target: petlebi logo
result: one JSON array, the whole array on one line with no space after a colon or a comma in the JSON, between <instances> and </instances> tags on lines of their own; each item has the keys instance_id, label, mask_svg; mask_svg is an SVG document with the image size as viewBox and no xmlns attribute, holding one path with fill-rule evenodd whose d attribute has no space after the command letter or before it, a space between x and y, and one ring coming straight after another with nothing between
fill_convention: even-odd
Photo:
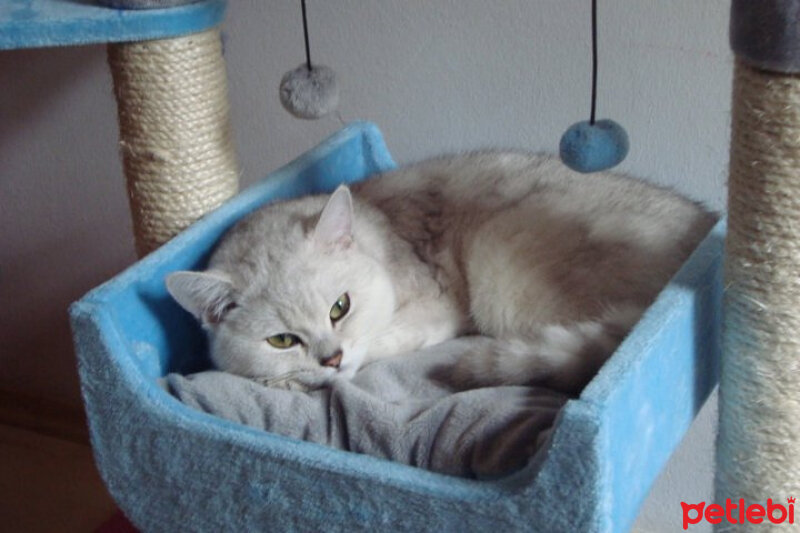
<instances>
[{"instance_id":1,"label":"petlebi logo","mask_svg":"<svg viewBox=\"0 0 800 533\"><path fill-rule=\"evenodd\" d=\"M725 522L733 525L740 524L760 524L766 522L774 524L795 524L795 497L788 497L785 505L776 502L768 498L765 506L757 503L746 505L744 499L740 499L736 503L729 498L725 499L725 505L715 504L706 505L706 501L695 504L689 504L681 502L683 517L683 529L687 530L690 525L699 524L702 520L712 524L719 524Z\"/></svg>"}]
</instances>

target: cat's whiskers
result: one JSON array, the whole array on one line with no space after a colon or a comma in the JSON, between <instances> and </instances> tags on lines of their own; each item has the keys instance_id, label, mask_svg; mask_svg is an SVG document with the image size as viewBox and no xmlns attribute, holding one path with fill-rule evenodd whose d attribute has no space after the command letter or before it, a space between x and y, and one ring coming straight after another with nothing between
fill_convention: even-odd
<instances>
[{"instance_id":1,"label":"cat's whiskers","mask_svg":"<svg viewBox=\"0 0 800 533\"><path fill-rule=\"evenodd\" d=\"M283 384L289 381L295 380L300 376L315 372L311 369L300 369L298 370L294 370L268 378L258 379L263 385L272 387Z\"/></svg>"}]
</instances>

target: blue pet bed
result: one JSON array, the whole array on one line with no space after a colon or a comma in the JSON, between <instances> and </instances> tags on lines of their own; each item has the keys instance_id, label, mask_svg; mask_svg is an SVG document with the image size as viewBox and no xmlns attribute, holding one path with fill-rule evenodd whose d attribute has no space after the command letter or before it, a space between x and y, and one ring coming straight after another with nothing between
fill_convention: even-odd
<instances>
[{"instance_id":1,"label":"blue pet bed","mask_svg":"<svg viewBox=\"0 0 800 533\"><path fill-rule=\"evenodd\" d=\"M568 401L555 424L550 441L531 463L513 475L490 481L463 479L263 432L194 410L167 394L157 381L171 372L187 374L208 368L202 331L168 296L163 281L169 271L202 267L216 240L237 220L268 201L331 190L341 182L354 182L395 166L379 132L372 124L355 123L244 192L141 261L72 305L71 314L82 386L96 462L113 497L132 522L145 531L375 531L519 530L548 532L625 531L631 526L648 490L718 379L723 224L719 224L707 237L578 399Z\"/></svg>"}]
</instances>

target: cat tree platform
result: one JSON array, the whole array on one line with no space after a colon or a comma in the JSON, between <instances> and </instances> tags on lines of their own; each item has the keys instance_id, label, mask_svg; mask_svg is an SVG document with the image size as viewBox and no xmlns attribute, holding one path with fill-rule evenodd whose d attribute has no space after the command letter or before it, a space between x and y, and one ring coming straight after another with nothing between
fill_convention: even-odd
<instances>
[{"instance_id":1,"label":"cat tree platform","mask_svg":"<svg viewBox=\"0 0 800 533\"><path fill-rule=\"evenodd\" d=\"M127 10L105 7L89 0L8 0L0 3L0 50L41 47L80 45L102 43L140 41L166 38L198 32L217 26L223 20L226 4L225 0L206 0L166 9Z\"/></svg>"},{"instance_id":2,"label":"cat tree platform","mask_svg":"<svg viewBox=\"0 0 800 533\"><path fill-rule=\"evenodd\" d=\"M165 393L156 380L170 372L188 373L208 368L208 361L194 354L205 353L205 338L195 320L177 306L165 291L164 276L174 270L201 268L218 238L238 219L265 203L284 198L331 190L340 182L354 182L395 166L377 127L365 122L348 126L316 148L247 189L118 276L86 295L70 308L82 385L97 463L111 493L129 519L143 530L230 531L263 531L278 523L283 530L368 531L391 527L398 530L520 530L550 532L625 531L631 526L648 490L718 380L722 250L725 228L719 223L664 290L621 346L577 399L568 402L556 422L551 441L527 467L512 476L491 481L461 479L259 431L195 411Z\"/></svg>"}]
</instances>

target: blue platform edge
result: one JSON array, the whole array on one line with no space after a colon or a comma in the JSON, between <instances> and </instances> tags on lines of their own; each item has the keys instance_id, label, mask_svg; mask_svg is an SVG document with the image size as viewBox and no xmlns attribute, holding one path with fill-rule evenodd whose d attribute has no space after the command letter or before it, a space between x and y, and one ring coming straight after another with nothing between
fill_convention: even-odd
<instances>
[{"instance_id":1,"label":"blue platform edge","mask_svg":"<svg viewBox=\"0 0 800 533\"><path fill-rule=\"evenodd\" d=\"M206 30L220 24L224 16L226 5L225 0L204 0L181 6L161 9L127 10L106 7L87 0L3 0L0 4L0 50L42 47L80 45L100 43L140 41L174 37Z\"/></svg>"},{"instance_id":2,"label":"blue platform edge","mask_svg":"<svg viewBox=\"0 0 800 533\"><path fill-rule=\"evenodd\" d=\"M195 321L169 299L162 280L169 271L201 267L216 240L238 219L268 201L332 189L341 182L354 182L395 166L378 129L370 123L354 123L241 194L138 263L73 304L70 311L81 380L95 458L104 481L123 512L142 530L231 531L376 531L478 531L605 532L628 531L650 487L716 383L718 378L723 222L715 227L578 399L569 401L557 420L550 443L521 472L492 482L455 478L372 457L345 452L244 427L188 408L157 387L156 378L170 371L194 372L208 363L197 359L206 343Z\"/></svg>"}]
</instances>

